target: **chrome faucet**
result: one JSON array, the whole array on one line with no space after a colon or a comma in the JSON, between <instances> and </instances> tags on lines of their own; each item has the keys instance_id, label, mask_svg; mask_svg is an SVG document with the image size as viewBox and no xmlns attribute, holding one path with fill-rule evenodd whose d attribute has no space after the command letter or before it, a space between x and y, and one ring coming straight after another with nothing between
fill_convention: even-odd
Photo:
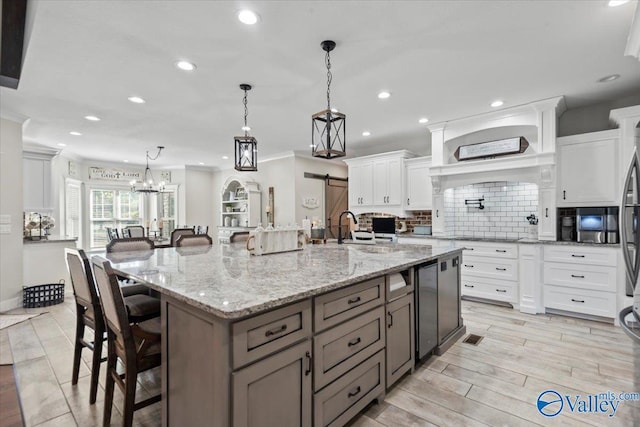
<instances>
[{"instance_id":1,"label":"chrome faucet","mask_svg":"<svg viewBox=\"0 0 640 427\"><path fill-rule=\"evenodd\" d=\"M343 215L347 214L348 216L349 214L353 217L354 224L357 224L358 222L355 215L350 211L346 210L341 213L339 217L338 230L338 244L342 244L343 243L342 230L342 219Z\"/></svg>"}]
</instances>

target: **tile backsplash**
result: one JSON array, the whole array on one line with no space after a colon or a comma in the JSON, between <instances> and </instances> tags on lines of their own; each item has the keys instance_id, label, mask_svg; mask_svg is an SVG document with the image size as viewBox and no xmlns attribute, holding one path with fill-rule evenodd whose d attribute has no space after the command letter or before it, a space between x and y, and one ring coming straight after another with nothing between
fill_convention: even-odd
<instances>
[{"instance_id":1,"label":"tile backsplash","mask_svg":"<svg viewBox=\"0 0 640 427\"><path fill-rule=\"evenodd\" d=\"M405 218L396 217L396 229L400 229L400 222L405 222L407 226L407 233L412 233L414 225L431 225L431 211L411 211L412 216ZM358 215L358 228L370 230L372 229L372 217L394 217L392 215L381 213L367 213Z\"/></svg>"},{"instance_id":2,"label":"tile backsplash","mask_svg":"<svg viewBox=\"0 0 640 427\"><path fill-rule=\"evenodd\" d=\"M490 182L464 186L446 190L444 194L445 214L445 227L447 235L458 237L513 239L525 238L529 236L530 225L526 217L533 213L537 215L538 205L538 188L536 184L512 182ZM474 200L484 198L483 205L485 209L479 209L476 205L465 205L465 200Z\"/></svg>"}]
</instances>

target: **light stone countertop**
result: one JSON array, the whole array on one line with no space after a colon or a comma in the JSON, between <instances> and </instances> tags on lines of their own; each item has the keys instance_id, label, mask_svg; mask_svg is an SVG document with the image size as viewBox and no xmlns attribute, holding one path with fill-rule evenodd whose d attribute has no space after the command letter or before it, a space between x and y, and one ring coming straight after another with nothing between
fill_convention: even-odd
<instances>
[{"instance_id":1,"label":"light stone countertop","mask_svg":"<svg viewBox=\"0 0 640 427\"><path fill-rule=\"evenodd\" d=\"M328 243L323 245L308 245L304 250L260 256L253 256L247 251L244 242L220 245L156 249L152 251L145 251L104 254L112 263L113 268L127 277L143 282L153 289L221 318L234 319L243 317L386 274L400 271L412 266L450 254L460 253L462 249L453 247L435 249L430 246L395 244L365 245Z\"/></svg>"},{"instance_id":2,"label":"light stone countertop","mask_svg":"<svg viewBox=\"0 0 640 427\"><path fill-rule=\"evenodd\" d=\"M398 238L429 239L455 241L475 241L482 242L505 243L543 244L548 245L592 246L597 247L619 247L620 243L607 243L603 244L599 243L577 242L573 241L556 241L532 239L529 238L513 239L483 238L471 237L447 237L428 235L422 235L410 233L406 233L397 235Z\"/></svg>"},{"instance_id":3,"label":"light stone countertop","mask_svg":"<svg viewBox=\"0 0 640 427\"><path fill-rule=\"evenodd\" d=\"M53 236L49 236L45 239L43 235L42 239L35 240L27 239L28 238L23 239L23 244L29 244L52 243L59 243L76 242L78 237L73 237L71 238L67 237Z\"/></svg>"}]
</instances>

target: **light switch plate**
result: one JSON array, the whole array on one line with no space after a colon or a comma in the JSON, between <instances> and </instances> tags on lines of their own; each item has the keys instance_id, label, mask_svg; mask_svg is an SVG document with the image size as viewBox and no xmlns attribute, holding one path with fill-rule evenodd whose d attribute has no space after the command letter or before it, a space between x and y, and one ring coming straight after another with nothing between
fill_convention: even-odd
<instances>
[{"instance_id":1,"label":"light switch plate","mask_svg":"<svg viewBox=\"0 0 640 427\"><path fill-rule=\"evenodd\" d=\"M11 224L8 224L0 223L0 234L11 234Z\"/></svg>"},{"instance_id":2,"label":"light switch plate","mask_svg":"<svg viewBox=\"0 0 640 427\"><path fill-rule=\"evenodd\" d=\"M0 217L0 224L10 224L11 222L11 215L5 214L1 214Z\"/></svg>"}]
</instances>

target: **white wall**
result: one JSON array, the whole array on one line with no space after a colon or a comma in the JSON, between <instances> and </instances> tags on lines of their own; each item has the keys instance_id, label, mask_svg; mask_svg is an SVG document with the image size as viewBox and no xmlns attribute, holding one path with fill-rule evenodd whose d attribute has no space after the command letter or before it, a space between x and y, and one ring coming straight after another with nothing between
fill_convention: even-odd
<instances>
[{"instance_id":1,"label":"white wall","mask_svg":"<svg viewBox=\"0 0 640 427\"><path fill-rule=\"evenodd\" d=\"M636 92L612 101L600 103L578 108L571 108L564 112L558 121L558 136L565 136L592 132L616 128L617 126L609 120L609 115L611 110L640 104L640 91Z\"/></svg>"},{"instance_id":2,"label":"white wall","mask_svg":"<svg viewBox=\"0 0 640 427\"><path fill-rule=\"evenodd\" d=\"M23 242L22 238L23 224L23 205L22 136L22 124L0 118L0 214L4 220L6 215L10 216L10 230L9 234L0 233L0 312L18 306L21 300L23 280L22 274L23 270ZM1 225L6 228L6 223Z\"/></svg>"},{"instance_id":3,"label":"white wall","mask_svg":"<svg viewBox=\"0 0 640 427\"><path fill-rule=\"evenodd\" d=\"M218 223L217 215L214 214L214 206L213 199L219 197L218 193L213 187L213 172L205 170L186 167L185 172L185 211L184 224L191 226L198 225L210 226L210 231Z\"/></svg>"}]
</instances>

